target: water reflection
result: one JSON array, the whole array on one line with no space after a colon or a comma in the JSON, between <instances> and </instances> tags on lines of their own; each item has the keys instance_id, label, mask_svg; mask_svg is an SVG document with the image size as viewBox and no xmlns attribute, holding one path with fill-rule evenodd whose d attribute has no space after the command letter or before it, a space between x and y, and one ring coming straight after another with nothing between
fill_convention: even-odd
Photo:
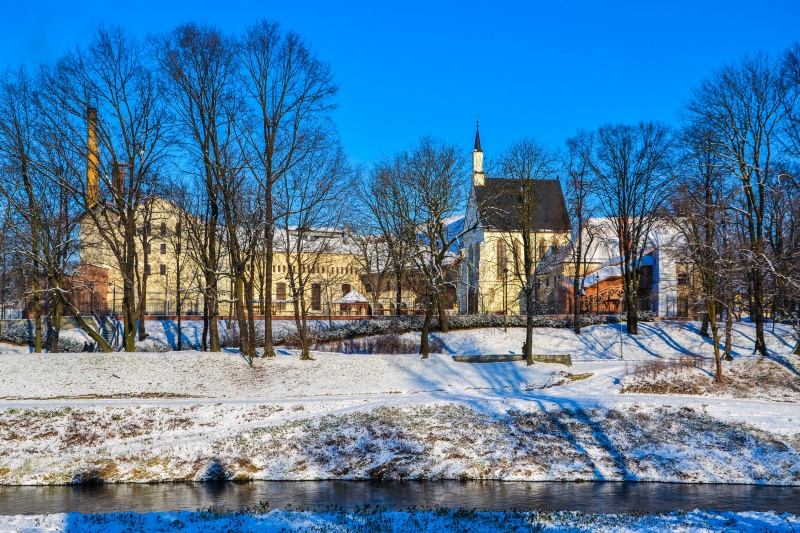
<instances>
[{"instance_id":1,"label":"water reflection","mask_svg":"<svg viewBox=\"0 0 800 533\"><path fill-rule=\"evenodd\" d=\"M776 487L745 485L691 485L633 482L535 482L457 481L306 481L288 482L120 484L32 487L0 486L0 515L72 512L80 513L192 511L209 507L252 508L268 501L271 508L322 509L335 506L379 505L392 509L419 507L475 508L485 510L529 510L538 509L595 512L622 512L634 510L647 513L676 510L711 509L737 511L772 511L800 514L800 487Z\"/></svg>"}]
</instances>

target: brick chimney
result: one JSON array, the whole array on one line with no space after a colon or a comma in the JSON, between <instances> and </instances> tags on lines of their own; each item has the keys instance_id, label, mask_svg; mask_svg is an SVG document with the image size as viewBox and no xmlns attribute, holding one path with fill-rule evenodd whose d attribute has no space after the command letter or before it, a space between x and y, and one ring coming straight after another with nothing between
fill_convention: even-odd
<instances>
[{"instance_id":1,"label":"brick chimney","mask_svg":"<svg viewBox=\"0 0 800 533\"><path fill-rule=\"evenodd\" d=\"M99 178L100 174L99 161L99 153L97 137L97 109L90 106L87 110L87 168L86 175L87 179L86 202L88 208L94 207L99 201Z\"/></svg>"}]
</instances>

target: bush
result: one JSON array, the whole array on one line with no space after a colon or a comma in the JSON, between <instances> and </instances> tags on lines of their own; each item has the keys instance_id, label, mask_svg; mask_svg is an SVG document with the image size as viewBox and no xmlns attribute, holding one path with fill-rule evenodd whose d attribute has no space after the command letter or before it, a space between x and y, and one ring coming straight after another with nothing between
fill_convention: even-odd
<instances>
[{"instance_id":1,"label":"bush","mask_svg":"<svg viewBox=\"0 0 800 533\"><path fill-rule=\"evenodd\" d=\"M227 321L219 320L218 325L219 339L221 347L226 348L236 348L240 347L241 343L238 326L238 323L231 322L230 327L228 327ZM263 345L263 338L262 340L262 347Z\"/></svg>"},{"instance_id":2,"label":"bush","mask_svg":"<svg viewBox=\"0 0 800 533\"><path fill-rule=\"evenodd\" d=\"M171 351L174 349L168 344L155 339L148 338L148 339L141 341L136 342L135 347L135 352L162 353Z\"/></svg>"},{"instance_id":3,"label":"bush","mask_svg":"<svg viewBox=\"0 0 800 533\"><path fill-rule=\"evenodd\" d=\"M64 336L62 329L62 334L59 338L58 343L58 351L62 353L71 353L82 352L85 340L78 338L74 336Z\"/></svg>"},{"instance_id":4,"label":"bush","mask_svg":"<svg viewBox=\"0 0 800 533\"><path fill-rule=\"evenodd\" d=\"M313 346L335 341L367 336L397 334L421 330L425 318L420 316L394 317L383 319L359 320L342 323L335 323L330 327L319 325L308 330L308 335ZM493 314L479 314L475 315L459 315L448 317L449 328L453 330L492 327L502 327L504 323L503 315ZM573 323L572 318L554 318L537 315L533 318L534 327L571 328ZM273 344L299 347L299 339L295 331L280 330L273 333ZM610 323L610 317L603 316L581 316L581 327ZM512 315L507 317L508 327L526 327L526 316ZM440 324L438 318L434 318L431 325L431 331L440 331ZM653 315L649 313L650 321ZM643 317L639 320L646 321Z\"/></svg>"},{"instance_id":5,"label":"bush","mask_svg":"<svg viewBox=\"0 0 800 533\"><path fill-rule=\"evenodd\" d=\"M21 320L7 320L2 322L2 328L0 328L0 341L8 342L21 345L33 345L35 340L35 324L34 320L23 319ZM46 338L45 319L42 322L42 339Z\"/></svg>"},{"instance_id":6,"label":"bush","mask_svg":"<svg viewBox=\"0 0 800 533\"><path fill-rule=\"evenodd\" d=\"M406 338L396 333L370 336L366 336L334 341L330 341L315 345L311 348L317 351L323 351L350 354L409 354L420 353L420 339ZM438 337L430 337L430 353L442 353L444 349L444 343Z\"/></svg>"}]
</instances>

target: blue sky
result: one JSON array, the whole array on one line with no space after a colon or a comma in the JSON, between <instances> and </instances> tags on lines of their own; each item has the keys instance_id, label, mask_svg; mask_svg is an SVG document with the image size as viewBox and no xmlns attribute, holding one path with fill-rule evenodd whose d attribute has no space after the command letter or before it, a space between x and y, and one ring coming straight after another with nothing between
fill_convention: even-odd
<instances>
[{"instance_id":1,"label":"blue sky","mask_svg":"<svg viewBox=\"0 0 800 533\"><path fill-rule=\"evenodd\" d=\"M579 128L595 128L603 123L660 120L672 123L681 104L691 96L691 88L714 69L756 50L779 53L800 38L800 0L633 2L596 1L552 2L376 2L168 1L45 1L23 2L4 0L0 22L0 65L35 64L54 61L69 48L86 44L100 23L119 23L138 35L166 31L187 19L213 23L230 32L238 32L257 18L271 18L307 37L321 58L330 63L341 88L336 119L346 148L355 161L367 163L404 147L428 133L471 150L476 113L480 116L483 149L490 158L520 136L534 136L557 148Z\"/></svg>"}]
</instances>

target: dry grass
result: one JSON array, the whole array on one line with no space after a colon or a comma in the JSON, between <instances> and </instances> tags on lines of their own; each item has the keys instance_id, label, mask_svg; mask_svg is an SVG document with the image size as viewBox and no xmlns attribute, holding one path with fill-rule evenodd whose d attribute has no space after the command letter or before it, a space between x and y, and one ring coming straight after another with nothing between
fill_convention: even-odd
<instances>
[{"instance_id":1,"label":"dry grass","mask_svg":"<svg viewBox=\"0 0 800 533\"><path fill-rule=\"evenodd\" d=\"M181 399L196 398L196 396L164 392L144 392L140 393L124 393L111 395L105 394L62 395L57 396L37 397L27 397L23 396L7 397L0 397L0 400L95 400L118 399Z\"/></svg>"},{"instance_id":2,"label":"dry grass","mask_svg":"<svg viewBox=\"0 0 800 533\"><path fill-rule=\"evenodd\" d=\"M800 402L800 372L785 361L768 358L743 358L723 363L722 384L716 381L714 361L694 356L685 356L678 359L641 362L627 369L622 381L621 393L667 394L707 395L794 402Z\"/></svg>"}]
</instances>

